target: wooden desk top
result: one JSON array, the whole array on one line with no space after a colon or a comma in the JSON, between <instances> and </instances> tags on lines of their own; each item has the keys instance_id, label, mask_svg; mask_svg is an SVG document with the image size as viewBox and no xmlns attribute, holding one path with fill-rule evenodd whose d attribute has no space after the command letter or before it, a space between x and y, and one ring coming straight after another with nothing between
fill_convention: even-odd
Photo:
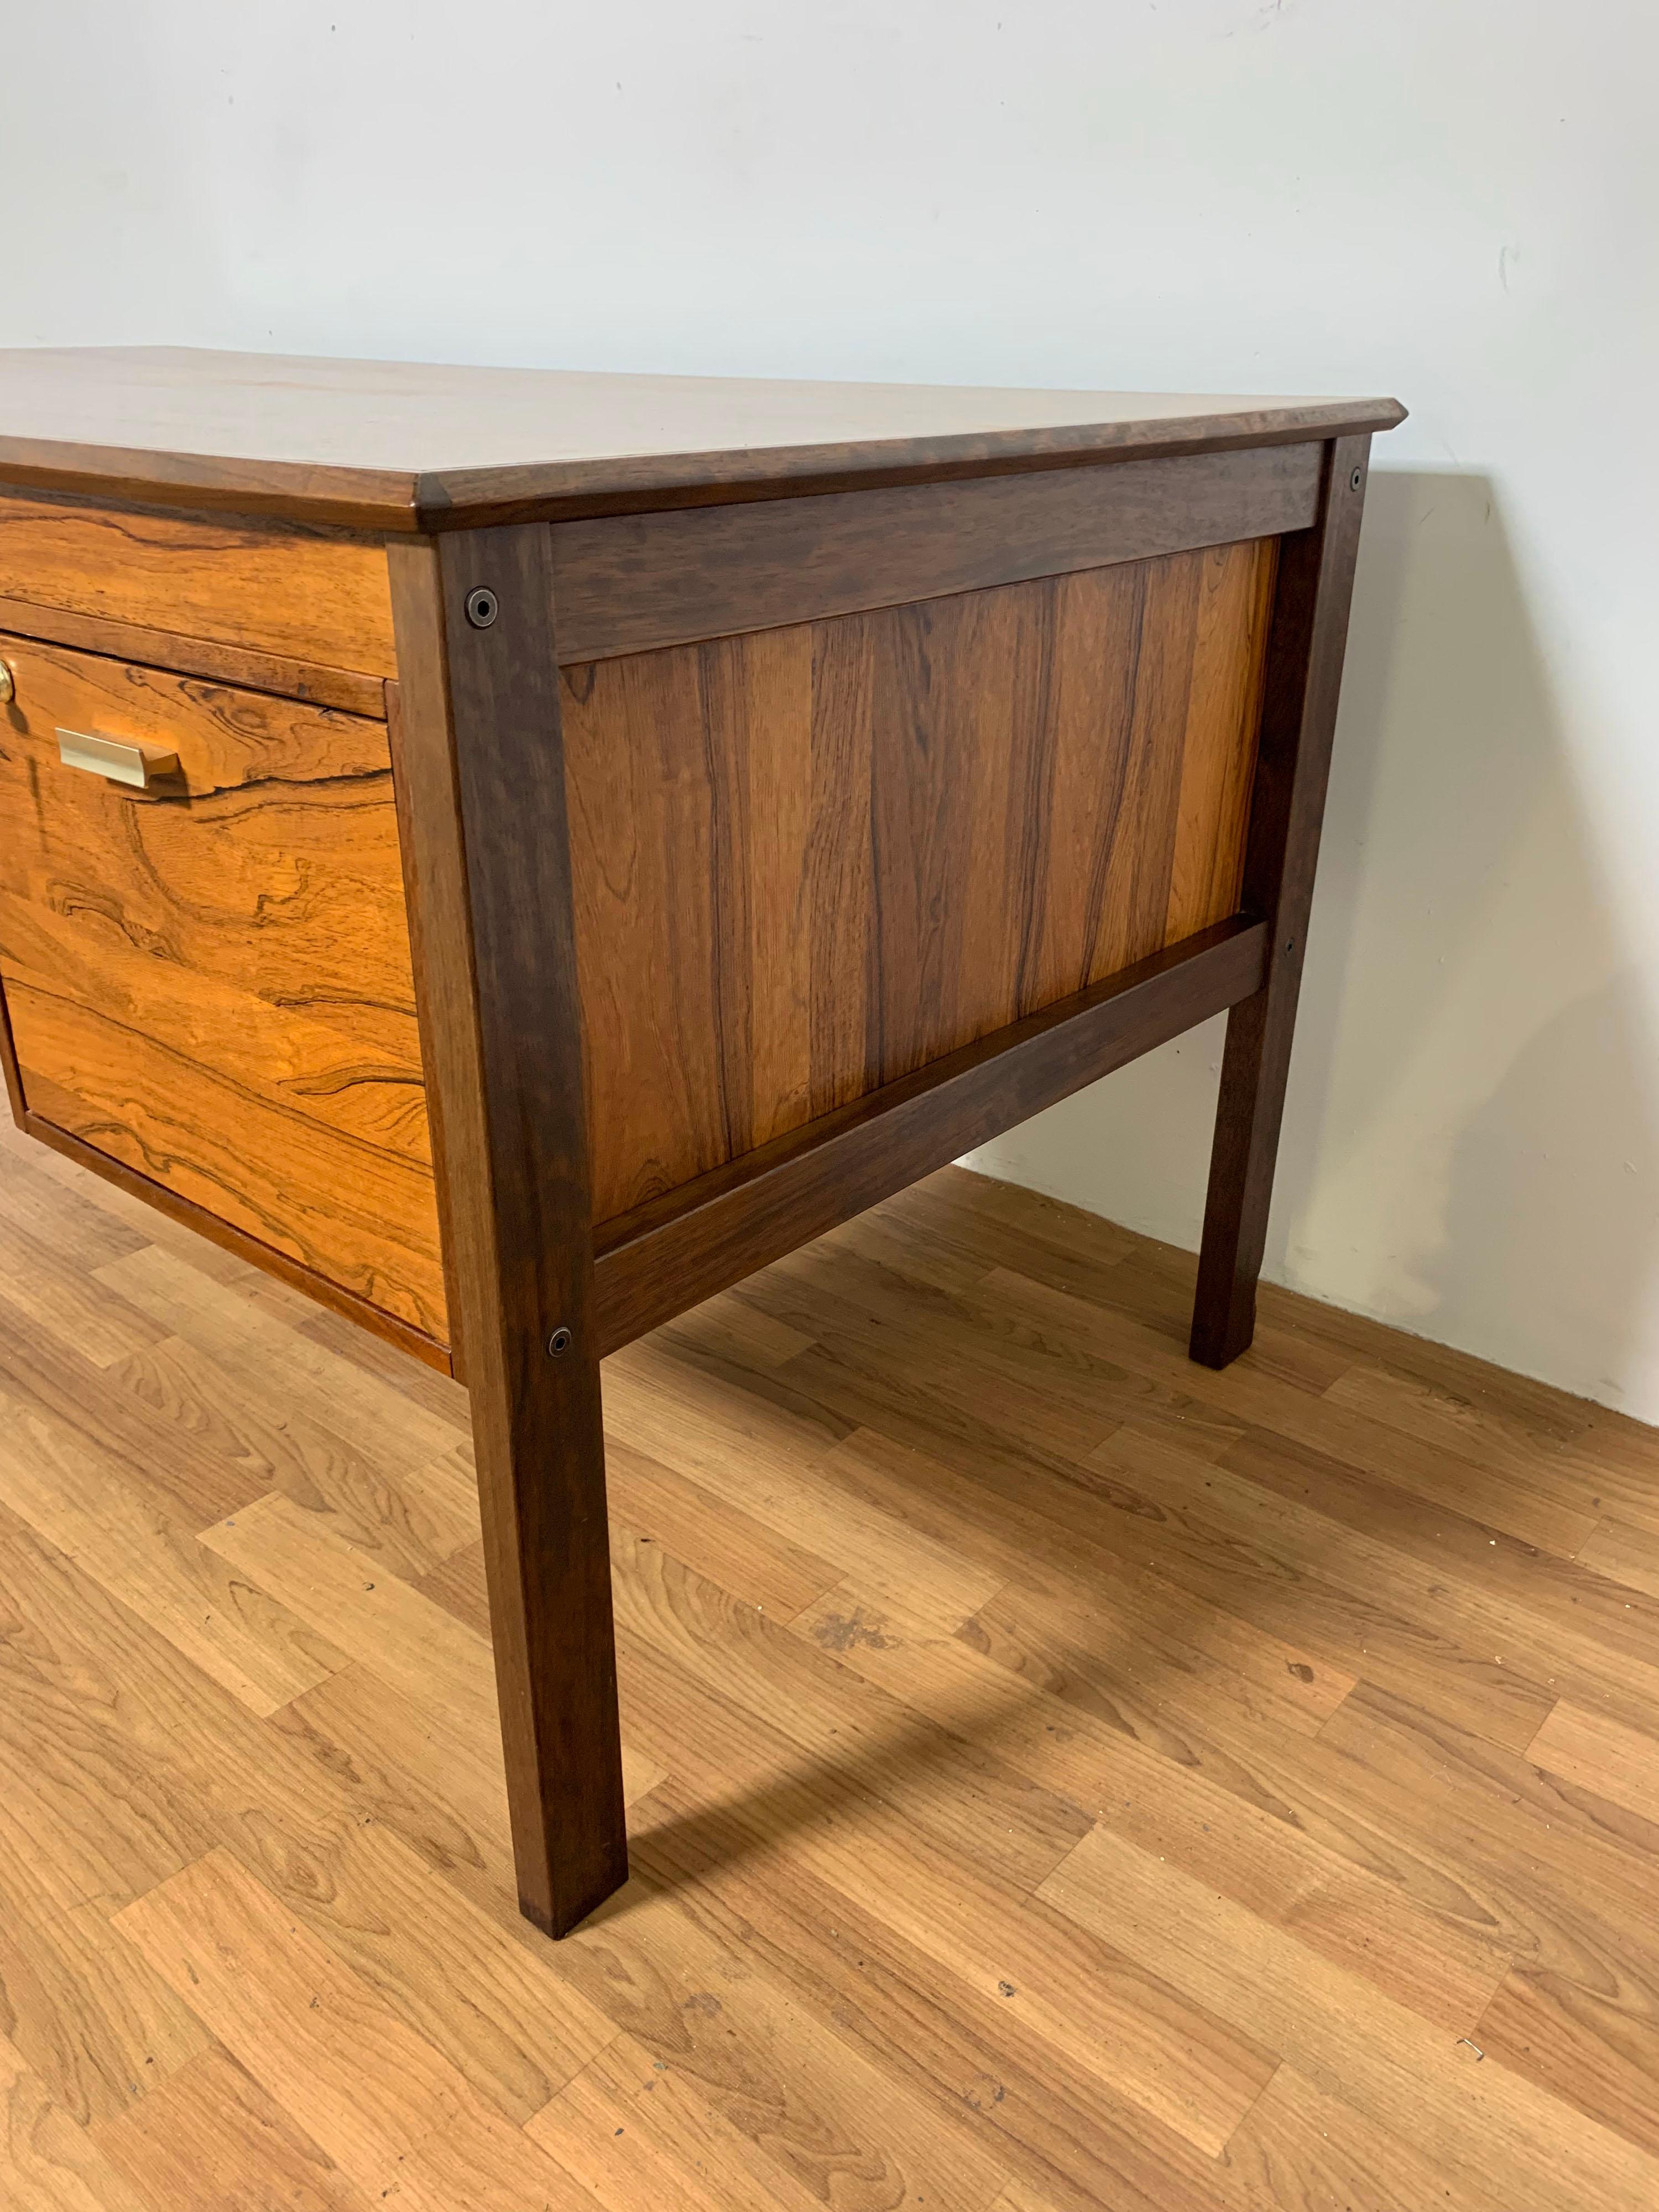
<instances>
[{"instance_id":1,"label":"wooden desk top","mask_svg":"<svg viewBox=\"0 0 1659 2212\"><path fill-rule=\"evenodd\" d=\"M906 482L1011 466L1279 443L1393 428L1406 411L1393 398L1250 398L679 377L389 363L176 349L125 348L0 350L0 479L37 488L172 506L229 507L377 530L416 530L510 519L623 511L850 484Z\"/></svg>"}]
</instances>

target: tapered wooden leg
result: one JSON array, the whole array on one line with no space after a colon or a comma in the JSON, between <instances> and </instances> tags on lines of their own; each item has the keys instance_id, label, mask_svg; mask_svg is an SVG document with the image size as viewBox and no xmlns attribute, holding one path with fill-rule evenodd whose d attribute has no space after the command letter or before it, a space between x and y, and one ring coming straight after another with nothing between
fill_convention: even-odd
<instances>
[{"instance_id":1,"label":"tapered wooden leg","mask_svg":"<svg viewBox=\"0 0 1659 2212\"><path fill-rule=\"evenodd\" d=\"M628 1877L598 1360L574 1350L561 1356L557 1375L526 1380L516 1435L474 1413L486 1569L520 1905L525 1915L550 1936L562 1936ZM553 1364L540 1342L524 1347L527 1361ZM553 1425L553 1441L532 1439L545 1420Z\"/></svg>"},{"instance_id":2,"label":"tapered wooden leg","mask_svg":"<svg viewBox=\"0 0 1659 2212\"><path fill-rule=\"evenodd\" d=\"M1319 516L1312 528L1281 540L1243 893L1243 909L1270 923L1267 977L1263 988L1230 1012L1190 1344L1194 1360L1220 1369L1249 1346L1254 1332L1256 1285L1262 1261L1328 773L1365 483L1370 438L1340 438L1328 445Z\"/></svg>"},{"instance_id":3,"label":"tapered wooden leg","mask_svg":"<svg viewBox=\"0 0 1659 2212\"><path fill-rule=\"evenodd\" d=\"M466 531L391 550L399 671L397 775L422 969L422 1038L441 1178L441 1208L459 1352L471 1397L512 1833L522 1911L550 1935L564 1934L627 1878L591 1231L591 1201L549 539L544 525Z\"/></svg>"}]
</instances>

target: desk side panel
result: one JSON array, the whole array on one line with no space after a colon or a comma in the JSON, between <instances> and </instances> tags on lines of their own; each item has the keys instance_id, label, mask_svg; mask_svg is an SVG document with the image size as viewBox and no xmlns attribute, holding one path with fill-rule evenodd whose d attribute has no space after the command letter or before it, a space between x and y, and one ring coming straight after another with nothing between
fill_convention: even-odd
<instances>
[{"instance_id":1,"label":"desk side panel","mask_svg":"<svg viewBox=\"0 0 1659 2212\"><path fill-rule=\"evenodd\" d=\"M571 665L562 671L565 742L598 1222L609 1220L1201 931L1237 911L1276 545L1265 537Z\"/></svg>"}]
</instances>

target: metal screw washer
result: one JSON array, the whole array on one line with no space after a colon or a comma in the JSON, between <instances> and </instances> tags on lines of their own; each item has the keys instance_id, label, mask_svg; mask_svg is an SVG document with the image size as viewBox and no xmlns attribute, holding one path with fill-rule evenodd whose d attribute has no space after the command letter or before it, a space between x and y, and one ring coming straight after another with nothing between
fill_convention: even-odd
<instances>
[{"instance_id":1,"label":"metal screw washer","mask_svg":"<svg viewBox=\"0 0 1659 2212\"><path fill-rule=\"evenodd\" d=\"M475 628L484 629L494 623L499 612L499 602L494 592L480 586L468 593L465 605L467 619Z\"/></svg>"},{"instance_id":2,"label":"metal screw washer","mask_svg":"<svg viewBox=\"0 0 1659 2212\"><path fill-rule=\"evenodd\" d=\"M1361 467L1356 466L1352 471L1350 480L1351 489L1356 493L1360 489L1363 478L1363 472Z\"/></svg>"},{"instance_id":3,"label":"metal screw washer","mask_svg":"<svg viewBox=\"0 0 1659 2212\"><path fill-rule=\"evenodd\" d=\"M574 1340L573 1333L568 1327L562 1325L552 1332L548 1341L547 1350L550 1356L556 1358L561 1357L569 1350Z\"/></svg>"}]
</instances>

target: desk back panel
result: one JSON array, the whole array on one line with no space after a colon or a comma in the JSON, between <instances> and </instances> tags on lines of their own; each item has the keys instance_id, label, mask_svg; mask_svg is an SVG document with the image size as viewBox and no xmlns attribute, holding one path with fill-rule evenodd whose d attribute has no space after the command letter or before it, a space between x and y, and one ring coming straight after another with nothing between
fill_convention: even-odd
<instances>
[{"instance_id":1,"label":"desk back panel","mask_svg":"<svg viewBox=\"0 0 1659 2212\"><path fill-rule=\"evenodd\" d=\"M563 709L579 962L586 1019L595 1218L602 1222L1233 914L1237 907L1276 546L1262 538L566 666Z\"/></svg>"}]
</instances>

